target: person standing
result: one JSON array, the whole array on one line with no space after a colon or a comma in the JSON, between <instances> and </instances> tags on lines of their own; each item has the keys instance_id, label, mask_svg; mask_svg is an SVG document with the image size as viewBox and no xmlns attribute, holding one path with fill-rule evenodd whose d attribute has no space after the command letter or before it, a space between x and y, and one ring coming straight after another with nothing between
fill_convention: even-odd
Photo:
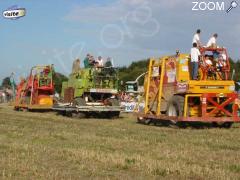
<instances>
[{"instance_id":1,"label":"person standing","mask_svg":"<svg viewBox=\"0 0 240 180\"><path fill-rule=\"evenodd\" d=\"M105 63L105 67L113 67L112 59L109 57L108 57Z\"/></svg>"},{"instance_id":2,"label":"person standing","mask_svg":"<svg viewBox=\"0 0 240 180\"><path fill-rule=\"evenodd\" d=\"M80 59L76 59L73 63L72 68L72 73L77 73L80 69Z\"/></svg>"},{"instance_id":3,"label":"person standing","mask_svg":"<svg viewBox=\"0 0 240 180\"><path fill-rule=\"evenodd\" d=\"M201 47L200 35L201 31L199 28L194 35L193 37L192 44L195 43L197 43L197 47Z\"/></svg>"},{"instance_id":4,"label":"person standing","mask_svg":"<svg viewBox=\"0 0 240 180\"><path fill-rule=\"evenodd\" d=\"M99 67L103 67L103 58L100 56L99 55L96 61L96 66Z\"/></svg>"},{"instance_id":5,"label":"person standing","mask_svg":"<svg viewBox=\"0 0 240 180\"><path fill-rule=\"evenodd\" d=\"M213 35L209 40L207 44L207 47L212 48L217 48L217 40L218 34L216 33L214 34ZM219 52L217 51L213 51L213 55L214 61L216 61L217 63L219 56Z\"/></svg>"},{"instance_id":6,"label":"person standing","mask_svg":"<svg viewBox=\"0 0 240 180\"><path fill-rule=\"evenodd\" d=\"M207 44L207 47L211 47L216 48L217 47L217 43L215 42L217 42L218 34L217 33L213 34L213 35L209 40Z\"/></svg>"},{"instance_id":7,"label":"person standing","mask_svg":"<svg viewBox=\"0 0 240 180\"><path fill-rule=\"evenodd\" d=\"M197 43L193 43L193 47L191 49L191 63L192 71L191 75L192 73L192 78L193 80L197 80L198 70L198 66L199 56L201 55L199 49L197 47Z\"/></svg>"},{"instance_id":8,"label":"person standing","mask_svg":"<svg viewBox=\"0 0 240 180\"><path fill-rule=\"evenodd\" d=\"M90 58L90 54L87 54L84 60L84 68L89 68L90 66L89 60Z\"/></svg>"}]
</instances>

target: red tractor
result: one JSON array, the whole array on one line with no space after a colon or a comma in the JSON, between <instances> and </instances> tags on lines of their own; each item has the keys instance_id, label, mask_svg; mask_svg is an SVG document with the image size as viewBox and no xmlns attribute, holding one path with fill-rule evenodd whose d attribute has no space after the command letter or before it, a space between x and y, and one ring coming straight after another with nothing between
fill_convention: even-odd
<instances>
[{"instance_id":1,"label":"red tractor","mask_svg":"<svg viewBox=\"0 0 240 180\"><path fill-rule=\"evenodd\" d=\"M14 105L15 110L49 110L52 108L53 102L54 89L53 78L53 71L54 73L53 65L47 65L45 66L36 66L32 68L30 74L26 79L22 79L18 86L17 87L17 92L15 102L15 107Z\"/></svg>"}]
</instances>

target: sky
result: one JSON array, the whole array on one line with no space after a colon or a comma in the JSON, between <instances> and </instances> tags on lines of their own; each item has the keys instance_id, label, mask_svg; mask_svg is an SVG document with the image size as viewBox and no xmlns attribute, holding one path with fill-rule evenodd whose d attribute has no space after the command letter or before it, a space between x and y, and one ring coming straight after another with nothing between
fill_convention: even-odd
<instances>
[{"instance_id":1,"label":"sky","mask_svg":"<svg viewBox=\"0 0 240 180\"><path fill-rule=\"evenodd\" d=\"M214 5L209 3L211 1L184 0L85 0L53 0L49 1L45 0L40 1L26 0L0 0L0 7L2 12L13 5L17 5L22 8L26 8L26 16L16 20L10 20L0 16L0 23L0 61L1 63L0 80L14 72L17 80L21 76L27 76L32 66L47 64L54 64L55 70L66 75L70 73L73 60L77 58L83 59L88 52L96 57L100 55L104 58L113 57L115 67L129 65L132 61L172 54L178 49L183 53L189 53L191 47L193 35L198 28L202 29L201 38L202 43L206 44L211 35L215 32L219 34L218 44L227 48L230 56L235 60L240 59L240 0L236 0L239 4L239 6L226 13L231 1L224 0L220 1L211 0L214 4L219 3L224 2L224 11L213 9ZM193 1L199 2L195 9L199 9L199 4L201 2L200 8L204 9L206 4L210 6L205 10L192 10L194 5Z\"/></svg>"}]
</instances>

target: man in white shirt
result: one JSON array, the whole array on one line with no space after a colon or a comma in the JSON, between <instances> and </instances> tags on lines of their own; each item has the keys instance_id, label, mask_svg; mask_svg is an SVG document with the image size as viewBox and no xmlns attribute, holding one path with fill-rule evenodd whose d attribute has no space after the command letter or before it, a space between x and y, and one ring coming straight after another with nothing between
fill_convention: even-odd
<instances>
[{"instance_id":1,"label":"man in white shirt","mask_svg":"<svg viewBox=\"0 0 240 180\"><path fill-rule=\"evenodd\" d=\"M218 34L216 33L214 34L213 35L209 40L207 44L207 47L217 47L216 40L218 36Z\"/></svg>"},{"instance_id":2,"label":"man in white shirt","mask_svg":"<svg viewBox=\"0 0 240 180\"><path fill-rule=\"evenodd\" d=\"M97 61L96 59L97 67L103 67L103 60L101 56L98 56L98 57Z\"/></svg>"},{"instance_id":3,"label":"man in white shirt","mask_svg":"<svg viewBox=\"0 0 240 180\"><path fill-rule=\"evenodd\" d=\"M218 61L216 64L217 69L218 71L222 71L222 67L225 67L226 65L226 61L227 57L226 54L222 53L223 54L220 54Z\"/></svg>"},{"instance_id":4,"label":"man in white shirt","mask_svg":"<svg viewBox=\"0 0 240 180\"><path fill-rule=\"evenodd\" d=\"M201 46L200 37L201 30L199 28L194 35L193 37L192 44L195 43L197 43L197 46L200 47Z\"/></svg>"},{"instance_id":5,"label":"man in white shirt","mask_svg":"<svg viewBox=\"0 0 240 180\"><path fill-rule=\"evenodd\" d=\"M201 55L199 49L197 47L197 43L193 43L193 47L191 49L191 63L192 71L191 75L192 73L192 78L193 80L197 80L198 70L198 66L199 56Z\"/></svg>"},{"instance_id":6,"label":"man in white shirt","mask_svg":"<svg viewBox=\"0 0 240 180\"><path fill-rule=\"evenodd\" d=\"M207 55L205 55L205 61L208 66L212 66L213 64L209 56Z\"/></svg>"}]
</instances>

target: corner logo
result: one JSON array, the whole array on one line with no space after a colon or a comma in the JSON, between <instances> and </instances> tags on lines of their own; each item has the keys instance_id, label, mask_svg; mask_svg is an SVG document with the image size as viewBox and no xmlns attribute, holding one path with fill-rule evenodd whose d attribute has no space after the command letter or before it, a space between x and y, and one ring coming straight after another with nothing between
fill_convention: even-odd
<instances>
[{"instance_id":1,"label":"corner logo","mask_svg":"<svg viewBox=\"0 0 240 180\"><path fill-rule=\"evenodd\" d=\"M7 10L3 11L3 17L8 19L12 19L13 20L18 19L26 15L26 9L24 8L19 8L19 7L15 5L13 6L8 8Z\"/></svg>"}]
</instances>

